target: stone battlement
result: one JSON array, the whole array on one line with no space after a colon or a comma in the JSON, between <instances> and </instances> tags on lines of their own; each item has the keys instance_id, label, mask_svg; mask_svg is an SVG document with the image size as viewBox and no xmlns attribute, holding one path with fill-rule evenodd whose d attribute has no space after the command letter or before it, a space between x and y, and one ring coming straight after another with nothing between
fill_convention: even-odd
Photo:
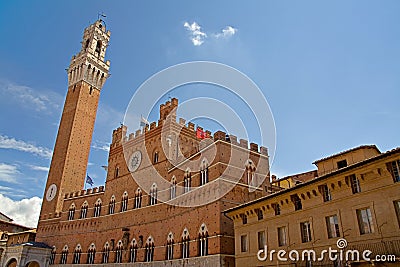
<instances>
[{"instance_id":1,"label":"stone battlement","mask_svg":"<svg viewBox=\"0 0 400 267\"><path fill-rule=\"evenodd\" d=\"M251 142L249 147L249 141L244 139L240 139L238 143L238 141L237 136L228 134L222 131L218 131L214 133L214 140L220 140L225 141L230 143L258 153L268 156L268 150L266 147L260 146L259 148L258 144Z\"/></svg>"},{"instance_id":2,"label":"stone battlement","mask_svg":"<svg viewBox=\"0 0 400 267\"><path fill-rule=\"evenodd\" d=\"M64 199L69 199L77 197L86 196L92 194L100 193L104 192L104 186L100 186L100 187L89 188L85 190L85 189L78 191L67 193L64 195Z\"/></svg>"},{"instance_id":3,"label":"stone battlement","mask_svg":"<svg viewBox=\"0 0 400 267\"><path fill-rule=\"evenodd\" d=\"M111 147L114 147L128 141L132 141L143 136L145 133L150 133L154 130L163 125L164 121L159 119L158 122L152 122L148 125L144 126L142 129L138 129L134 132L127 134L127 126L122 125L113 131L113 135L112 140ZM203 131L203 128L199 126L195 127L195 124L191 122L186 123L186 120L182 118L179 118L179 124L191 132L195 135L197 130ZM212 139L212 132L207 130L203 132Z\"/></svg>"},{"instance_id":4,"label":"stone battlement","mask_svg":"<svg viewBox=\"0 0 400 267\"><path fill-rule=\"evenodd\" d=\"M157 123L154 121L140 129L127 135L127 126L122 125L113 131L112 140L110 147L112 148L122 144L128 141L133 141L136 139L140 138L145 134L150 133L155 130L164 124L166 119L171 112L175 113L171 117L172 121L176 123L176 116L175 112L178 105L178 99L174 98L164 104L160 104L160 118ZM178 124L183 128L184 128L194 135L197 135L197 133L203 133L206 137L215 141L220 140L225 141L263 155L268 155L268 148L261 146L259 147L257 143L250 142L250 146L248 140L242 139L238 140L237 136L226 133L222 131L218 131L213 134L208 130L203 130L203 128L191 122L186 122L185 118L178 118Z\"/></svg>"}]
</instances>

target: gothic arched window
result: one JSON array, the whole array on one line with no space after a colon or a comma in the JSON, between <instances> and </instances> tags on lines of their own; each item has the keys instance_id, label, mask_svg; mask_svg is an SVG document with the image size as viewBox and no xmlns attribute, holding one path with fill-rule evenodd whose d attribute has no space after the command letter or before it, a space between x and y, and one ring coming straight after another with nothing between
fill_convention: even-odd
<instances>
[{"instance_id":1,"label":"gothic arched window","mask_svg":"<svg viewBox=\"0 0 400 267\"><path fill-rule=\"evenodd\" d=\"M256 167L252 160L248 159L245 164L246 176L245 184L247 184L253 186L257 186L257 184L255 180L255 175Z\"/></svg>"},{"instance_id":2,"label":"gothic arched window","mask_svg":"<svg viewBox=\"0 0 400 267\"><path fill-rule=\"evenodd\" d=\"M109 207L109 214L114 214L115 210L115 196L113 195L110 200Z\"/></svg>"},{"instance_id":3,"label":"gothic arched window","mask_svg":"<svg viewBox=\"0 0 400 267\"><path fill-rule=\"evenodd\" d=\"M81 207L80 219L85 219L87 217L88 205L87 201L85 201Z\"/></svg>"},{"instance_id":4,"label":"gothic arched window","mask_svg":"<svg viewBox=\"0 0 400 267\"><path fill-rule=\"evenodd\" d=\"M172 260L174 256L173 254L174 250L174 237L172 232L170 232L167 237L167 243L166 250L167 248L166 255L166 259L168 260Z\"/></svg>"},{"instance_id":5,"label":"gothic arched window","mask_svg":"<svg viewBox=\"0 0 400 267\"><path fill-rule=\"evenodd\" d=\"M93 243L89 246L87 260L87 264L94 264L95 257L96 251L95 244Z\"/></svg>"},{"instance_id":6,"label":"gothic arched window","mask_svg":"<svg viewBox=\"0 0 400 267\"><path fill-rule=\"evenodd\" d=\"M63 248L62 253L61 251L61 255L60 264L65 264L67 263L68 251L68 247L66 244Z\"/></svg>"},{"instance_id":7,"label":"gothic arched window","mask_svg":"<svg viewBox=\"0 0 400 267\"><path fill-rule=\"evenodd\" d=\"M205 224L203 223L200 228L199 231L199 240L198 244L199 248L199 256L204 256L208 255L208 230Z\"/></svg>"},{"instance_id":8,"label":"gothic arched window","mask_svg":"<svg viewBox=\"0 0 400 267\"><path fill-rule=\"evenodd\" d=\"M189 168L187 168L184 175L184 193L189 192L191 188L191 172Z\"/></svg>"},{"instance_id":9,"label":"gothic arched window","mask_svg":"<svg viewBox=\"0 0 400 267\"><path fill-rule=\"evenodd\" d=\"M72 203L69 209L68 214L68 220L72 220L74 219L75 209L75 205L76 204Z\"/></svg>"},{"instance_id":10,"label":"gothic arched window","mask_svg":"<svg viewBox=\"0 0 400 267\"><path fill-rule=\"evenodd\" d=\"M80 260L82 252L81 246L82 245L78 244L75 249L74 251L73 262L71 263L76 264L80 264Z\"/></svg>"},{"instance_id":11,"label":"gothic arched window","mask_svg":"<svg viewBox=\"0 0 400 267\"><path fill-rule=\"evenodd\" d=\"M200 168L200 185L204 185L204 184L208 183L208 164L209 166L207 159L203 159Z\"/></svg>"},{"instance_id":12,"label":"gothic arched window","mask_svg":"<svg viewBox=\"0 0 400 267\"><path fill-rule=\"evenodd\" d=\"M152 185L149 193L149 205L153 205L157 204L157 187L156 183L152 183L154 184Z\"/></svg>"},{"instance_id":13,"label":"gothic arched window","mask_svg":"<svg viewBox=\"0 0 400 267\"><path fill-rule=\"evenodd\" d=\"M102 45L102 42L99 40L98 39L96 46L95 52L99 54L100 54Z\"/></svg>"},{"instance_id":14,"label":"gothic arched window","mask_svg":"<svg viewBox=\"0 0 400 267\"><path fill-rule=\"evenodd\" d=\"M153 261L154 251L154 240L152 236L149 236L146 242L145 249L145 262L151 262Z\"/></svg>"},{"instance_id":15,"label":"gothic arched window","mask_svg":"<svg viewBox=\"0 0 400 267\"><path fill-rule=\"evenodd\" d=\"M125 191L122 197L121 206L121 212L123 212L127 210L128 204L128 193Z\"/></svg>"},{"instance_id":16,"label":"gothic arched window","mask_svg":"<svg viewBox=\"0 0 400 267\"><path fill-rule=\"evenodd\" d=\"M189 233L186 227L183 231L182 236L182 258L189 258L189 245L190 240Z\"/></svg>"},{"instance_id":17,"label":"gothic arched window","mask_svg":"<svg viewBox=\"0 0 400 267\"><path fill-rule=\"evenodd\" d=\"M103 249L102 258L102 263L108 263L109 261L109 259L110 247L108 242L106 242Z\"/></svg>"},{"instance_id":18,"label":"gothic arched window","mask_svg":"<svg viewBox=\"0 0 400 267\"><path fill-rule=\"evenodd\" d=\"M171 180L170 191L170 199L174 199L176 197L176 193L177 183L176 178L174 175Z\"/></svg>"},{"instance_id":19,"label":"gothic arched window","mask_svg":"<svg viewBox=\"0 0 400 267\"><path fill-rule=\"evenodd\" d=\"M119 240L117 246L115 254L116 255L115 258L115 263L122 263L122 258L123 244L121 240Z\"/></svg>"},{"instance_id":20,"label":"gothic arched window","mask_svg":"<svg viewBox=\"0 0 400 267\"><path fill-rule=\"evenodd\" d=\"M136 262L137 258L137 253L138 247L137 243L135 239L133 239L130 246L130 253L129 262Z\"/></svg>"},{"instance_id":21,"label":"gothic arched window","mask_svg":"<svg viewBox=\"0 0 400 267\"><path fill-rule=\"evenodd\" d=\"M101 213L101 209L102 203L101 199L99 198L96 202L94 206L94 217L99 217Z\"/></svg>"},{"instance_id":22,"label":"gothic arched window","mask_svg":"<svg viewBox=\"0 0 400 267\"><path fill-rule=\"evenodd\" d=\"M54 245L51 252L50 261L49 259L49 264L51 264L51 265L55 263L56 249L56 248Z\"/></svg>"},{"instance_id":23,"label":"gothic arched window","mask_svg":"<svg viewBox=\"0 0 400 267\"><path fill-rule=\"evenodd\" d=\"M135 203L134 208L141 208L142 198L142 192L140 188L139 187L136 191L135 196Z\"/></svg>"}]
</instances>

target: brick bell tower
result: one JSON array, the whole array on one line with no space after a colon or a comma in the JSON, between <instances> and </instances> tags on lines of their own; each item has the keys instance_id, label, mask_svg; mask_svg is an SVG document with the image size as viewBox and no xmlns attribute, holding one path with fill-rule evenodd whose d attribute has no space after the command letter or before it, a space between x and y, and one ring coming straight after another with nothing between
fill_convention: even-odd
<instances>
[{"instance_id":1,"label":"brick bell tower","mask_svg":"<svg viewBox=\"0 0 400 267\"><path fill-rule=\"evenodd\" d=\"M91 143L95 120L97 111L100 92L108 76L110 62L104 59L111 32L106 30L105 24L102 20L98 20L84 30L81 51L72 57L68 70L68 89L57 136L45 190L41 212L40 219L52 218L57 213L61 211L65 193L81 190L84 186Z\"/></svg>"}]
</instances>

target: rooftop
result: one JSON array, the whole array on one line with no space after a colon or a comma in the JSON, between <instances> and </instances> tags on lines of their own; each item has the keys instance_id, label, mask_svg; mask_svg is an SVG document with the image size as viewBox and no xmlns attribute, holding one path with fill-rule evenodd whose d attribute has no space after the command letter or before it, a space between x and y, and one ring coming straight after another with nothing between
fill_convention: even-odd
<instances>
[{"instance_id":1,"label":"rooftop","mask_svg":"<svg viewBox=\"0 0 400 267\"><path fill-rule=\"evenodd\" d=\"M10 245L13 246L30 246L40 248L53 248L51 247L45 243L41 242L25 242L27 243L16 244Z\"/></svg>"},{"instance_id":2,"label":"rooftop","mask_svg":"<svg viewBox=\"0 0 400 267\"><path fill-rule=\"evenodd\" d=\"M364 165L370 163L374 161L379 160L397 153L400 153L400 147L398 147L393 149L386 152L380 154L376 156L354 164L348 166L329 173L323 175L315 178L315 179L304 182L297 185L293 187L279 191L274 193L246 203L232 208L223 212L228 213L252 205L275 197L292 191L302 187L322 180L327 178L347 171ZM371 146L362 146L348 150L338 154L340 154L364 147L377 149L375 145ZM331 157L326 157L329 158Z\"/></svg>"},{"instance_id":3,"label":"rooftop","mask_svg":"<svg viewBox=\"0 0 400 267\"><path fill-rule=\"evenodd\" d=\"M379 149L378 149L376 145L363 145L356 147L340 152L329 156L321 159L319 159L313 162L313 164L316 164L322 161L339 156L344 154L347 153L361 149L374 149L378 152L381 153Z\"/></svg>"},{"instance_id":4,"label":"rooftop","mask_svg":"<svg viewBox=\"0 0 400 267\"><path fill-rule=\"evenodd\" d=\"M4 219L9 222L11 222L14 220L3 213L1 211L0 213L0 221L4 221Z\"/></svg>"}]
</instances>

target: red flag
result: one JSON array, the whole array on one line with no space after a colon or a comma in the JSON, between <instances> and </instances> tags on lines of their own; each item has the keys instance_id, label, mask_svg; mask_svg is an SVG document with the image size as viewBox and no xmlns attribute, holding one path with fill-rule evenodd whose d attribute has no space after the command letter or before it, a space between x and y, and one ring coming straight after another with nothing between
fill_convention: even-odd
<instances>
[{"instance_id":1,"label":"red flag","mask_svg":"<svg viewBox=\"0 0 400 267\"><path fill-rule=\"evenodd\" d=\"M197 128L196 133L197 138L202 139L206 138L206 134L205 133L201 128Z\"/></svg>"}]
</instances>

